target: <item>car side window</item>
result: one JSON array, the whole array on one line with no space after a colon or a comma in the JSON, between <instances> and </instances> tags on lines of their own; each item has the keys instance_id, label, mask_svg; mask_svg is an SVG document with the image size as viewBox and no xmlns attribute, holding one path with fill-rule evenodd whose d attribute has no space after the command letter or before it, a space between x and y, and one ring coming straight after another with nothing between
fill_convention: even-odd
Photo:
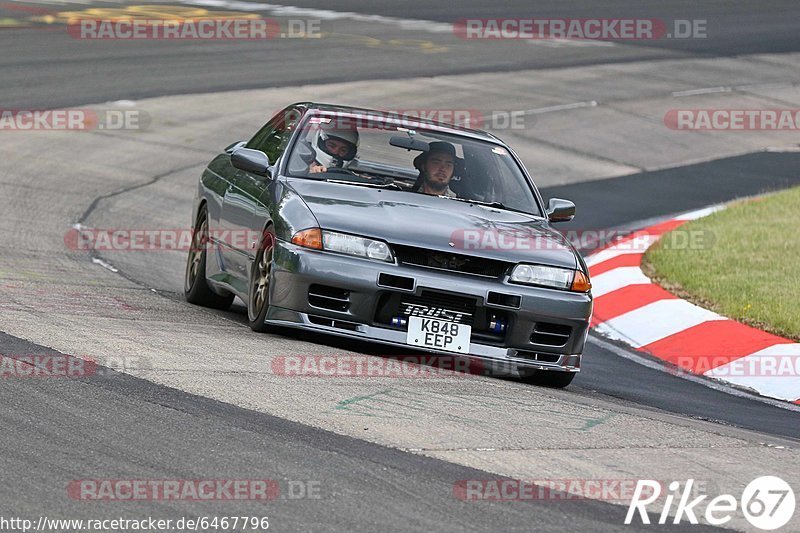
<instances>
[{"instance_id":1,"label":"car side window","mask_svg":"<svg viewBox=\"0 0 800 533\"><path fill-rule=\"evenodd\" d=\"M290 139L295 127L301 116L301 112L297 109L293 108L287 108L274 117L247 143L246 148L259 150L265 153L269 157L270 164L274 164L281 155L286 147Z\"/></svg>"}]
</instances>

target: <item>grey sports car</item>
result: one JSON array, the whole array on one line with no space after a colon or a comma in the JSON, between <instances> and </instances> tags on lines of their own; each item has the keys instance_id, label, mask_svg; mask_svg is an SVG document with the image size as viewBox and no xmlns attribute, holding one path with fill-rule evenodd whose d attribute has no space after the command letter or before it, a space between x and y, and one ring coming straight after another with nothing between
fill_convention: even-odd
<instances>
[{"instance_id":1,"label":"grey sports car","mask_svg":"<svg viewBox=\"0 0 800 533\"><path fill-rule=\"evenodd\" d=\"M277 326L299 328L457 357L514 369L519 376L552 386L565 387L579 370L592 308L591 286L586 265L578 252L551 224L573 219L576 206L567 200L551 199L547 207L526 169L508 145L486 132L378 111L300 102L277 113L250 141L234 143L211 161L201 176L193 207L194 241L186 266L185 293L189 303L226 309L237 295L246 303L251 327L258 332Z\"/></svg>"}]
</instances>

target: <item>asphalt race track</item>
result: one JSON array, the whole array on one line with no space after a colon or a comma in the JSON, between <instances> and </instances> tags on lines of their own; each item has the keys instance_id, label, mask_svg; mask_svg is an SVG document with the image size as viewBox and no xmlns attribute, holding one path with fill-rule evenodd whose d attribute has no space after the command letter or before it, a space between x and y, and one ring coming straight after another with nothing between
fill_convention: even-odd
<instances>
[{"instance_id":1,"label":"asphalt race track","mask_svg":"<svg viewBox=\"0 0 800 533\"><path fill-rule=\"evenodd\" d=\"M101 41L90 44L72 38L58 26L39 22L40 18L88 8L86 3L54 0L37 4L10 2L0 4L0 15L31 25L31 31L18 31L12 26L2 27L6 54L2 58L4 97L6 107L65 106L162 95L309 84L368 79L391 79L472 72L510 72L522 69L600 64L657 59L791 52L800 47L795 20L785 14L796 6L789 0L759 2L757 10L746 4L735 8L726 0L717 0L687 9L687 2L672 0L645 7L631 0L608 2L601 7L590 1L571 2L570 8L555 0L537 3L535 14L526 2L460 2L457 9L419 0L399 3L387 0L364 2L297 2L295 6L447 23L465 17L632 17L660 18L664 20L707 19L708 39L637 41L635 46L562 45L476 42L454 38L452 31L400 28L395 25L354 23L346 19L334 19L322 26L327 38L318 40L294 39L270 41L267 51L262 44L243 42L202 43L158 41L144 42ZM92 6L118 6L113 2L91 2Z\"/></svg>"},{"instance_id":2,"label":"asphalt race track","mask_svg":"<svg viewBox=\"0 0 800 533\"><path fill-rule=\"evenodd\" d=\"M448 6L426 2L301 2L248 9L244 2L160 2L155 10L196 7L273 17L323 19L321 39L277 39L269 42L85 41L67 35L64 13L92 9L127 10L135 2L32 1L0 3L1 109L48 109L83 106L96 111L135 110L147 118L142 129L75 131L0 131L0 208L0 354L14 358L34 354L90 357L111 368L80 379L0 379L2 470L0 517L59 518L269 516L270 529L284 531L623 531L628 501L623 498L471 502L458 499L455 487L462 480L699 480L711 495L740 493L756 476L779 475L800 491L800 408L697 380L689 380L600 337L590 336L580 376L565 390L551 390L508 379L461 375L431 379L286 377L273 373L275 358L293 355L388 355L382 347L290 331L253 334L240 301L225 313L191 306L182 299L184 251L123 252L71 250L65 238L76 223L89 228L188 228L193 189L205 163L231 141L248 138L271 114L292 101L315 100L393 109L478 109L488 115L521 111L525 127L493 131L517 149L546 197L571 198L578 206L578 217L562 229L634 229L680 212L800 185L797 132L680 132L664 127L663 114L673 108L800 107L800 43L795 2L656 2L652 8L631 1L544 3L468 1ZM708 20L708 38L608 43L487 42L457 39L447 26L464 17L640 17ZM88 479L275 479L282 495L271 501L80 501L67 490L71 482ZM738 531L751 527L740 513L724 526ZM684 524L655 528L706 530ZM798 515L783 530L799 530Z\"/></svg>"}]
</instances>

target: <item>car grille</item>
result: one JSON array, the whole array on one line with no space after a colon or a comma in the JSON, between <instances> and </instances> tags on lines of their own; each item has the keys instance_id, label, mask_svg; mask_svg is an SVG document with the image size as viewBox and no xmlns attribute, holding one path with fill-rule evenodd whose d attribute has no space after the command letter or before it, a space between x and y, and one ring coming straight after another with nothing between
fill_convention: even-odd
<instances>
[{"instance_id":1,"label":"car grille","mask_svg":"<svg viewBox=\"0 0 800 533\"><path fill-rule=\"evenodd\" d=\"M462 273L496 278L504 274L512 264L503 261L447 252L443 252L402 245L391 245L400 264L445 270Z\"/></svg>"},{"instance_id":2,"label":"car grille","mask_svg":"<svg viewBox=\"0 0 800 533\"><path fill-rule=\"evenodd\" d=\"M396 292L385 292L380 296L375 316L374 323L383 327L390 327L404 330L408 327L404 324L393 324L392 319L396 317L423 316L458 322L472 326L472 340L493 344L501 344L505 339L506 331L492 331L490 324L491 318L495 317L509 325L509 318L506 312L481 306L477 298L461 295L430 290L424 290L418 295Z\"/></svg>"},{"instance_id":3,"label":"car grille","mask_svg":"<svg viewBox=\"0 0 800 533\"><path fill-rule=\"evenodd\" d=\"M425 316L429 316L433 318L439 318L469 325L473 324L474 315L476 310L476 302L474 298L471 298L430 291L422 291L421 296L415 296L411 295L404 297L398 310L402 314L408 316L416 313L410 312L412 308L423 311L427 308L433 311L440 311L445 312L449 316L440 316L436 313L418 313Z\"/></svg>"}]
</instances>

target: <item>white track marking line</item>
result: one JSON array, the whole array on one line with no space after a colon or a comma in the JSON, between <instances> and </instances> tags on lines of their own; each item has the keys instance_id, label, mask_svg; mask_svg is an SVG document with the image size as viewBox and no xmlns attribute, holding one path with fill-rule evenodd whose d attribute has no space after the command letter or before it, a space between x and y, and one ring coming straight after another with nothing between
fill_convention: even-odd
<instances>
[{"instance_id":1,"label":"white track marking line","mask_svg":"<svg viewBox=\"0 0 800 533\"><path fill-rule=\"evenodd\" d=\"M612 47L617 46L616 43L608 41L602 41L587 39L577 39L555 38L549 39L529 39L524 41L531 45L551 48L574 47Z\"/></svg>"},{"instance_id":2,"label":"white track marking line","mask_svg":"<svg viewBox=\"0 0 800 533\"><path fill-rule=\"evenodd\" d=\"M585 101L583 102L578 102L531 109L527 110L511 111L513 113L520 113L523 115L534 115L561 111L581 108L594 107L598 106L598 102L594 101ZM491 116L493 121L496 118L505 118L509 112L493 112ZM456 125L465 125L462 121Z\"/></svg>"},{"instance_id":3,"label":"white track marking line","mask_svg":"<svg viewBox=\"0 0 800 533\"><path fill-rule=\"evenodd\" d=\"M730 87L724 87L720 86L716 87L704 88L688 90L672 92L672 96L677 97L719 93L732 92L733 89Z\"/></svg>"},{"instance_id":4,"label":"white track marking line","mask_svg":"<svg viewBox=\"0 0 800 533\"><path fill-rule=\"evenodd\" d=\"M795 82L772 82L770 83L762 83L733 86L723 86L677 91L671 93L673 97L679 97L709 94L727 93L737 91L748 92L756 90L762 90L786 88L796 86Z\"/></svg>"},{"instance_id":5,"label":"white track marking line","mask_svg":"<svg viewBox=\"0 0 800 533\"><path fill-rule=\"evenodd\" d=\"M419 19L407 19L377 15L371 15L358 13L298 7L267 3L254 3L235 0L178 0L179 3L198 6L215 7L244 11L266 11L275 16L298 17L305 17L326 20L346 19L355 21L393 25L405 30L415 30L433 33L449 33L454 34L453 24Z\"/></svg>"},{"instance_id":6,"label":"white track marking line","mask_svg":"<svg viewBox=\"0 0 800 533\"><path fill-rule=\"evenodd\" d=\"M711 206L701 209L685 213L676 217L675 216L675 220L686 220L684 221L694 220L705 217L715 212L722 210L726 206L722 205L714 205L716 206Z\"/></svg>"},{"instance_id":7,"label":"white track marking line","mask_svg":"<svg viewBox=\"0 0 800 533\"><path fill-rule=\"evenodd\" d=\"M795 153L800 152L800 146L795 146L791 147L768 147L764 150L765 152L784 153Z\"/></svg>"},{"instance_id":8,"label":"white track marking line","mask_svg":"<svg viewBox=\"0 0 800 533\"><path fill-rule=\"evenodd\" d=\"M11 0L12 2L19 3L31 3L38 4L59 5L63 5L78 4L85 5L93 3L96 0L35 0L25 1L15 0ZM115 3L119 3L123 0L104 0Z\"/></svg>"},{"instance_id":9,"label":"white track marking line","mask_svg":"<svg viewBox=\"0 0 800 533\"><path fill-rule=\"evenodd\" d=\"M522 111L525 115L533 114L540 114L558 111L566 110L589 107L596 107L599 102L593 100L591 101L585 101L573 103L550 106Z\"/></svg>"},{"instance_id":10,"label":"white track marking line","mask_svg":"<svg viewBox=\"0 0 800 533\"><path fill-rule=\"evenodd\" d=\"M110 264L98 258L92 258L92 262L117 274L118 271L119 270Z\"/></svg>"}]
</instances>

